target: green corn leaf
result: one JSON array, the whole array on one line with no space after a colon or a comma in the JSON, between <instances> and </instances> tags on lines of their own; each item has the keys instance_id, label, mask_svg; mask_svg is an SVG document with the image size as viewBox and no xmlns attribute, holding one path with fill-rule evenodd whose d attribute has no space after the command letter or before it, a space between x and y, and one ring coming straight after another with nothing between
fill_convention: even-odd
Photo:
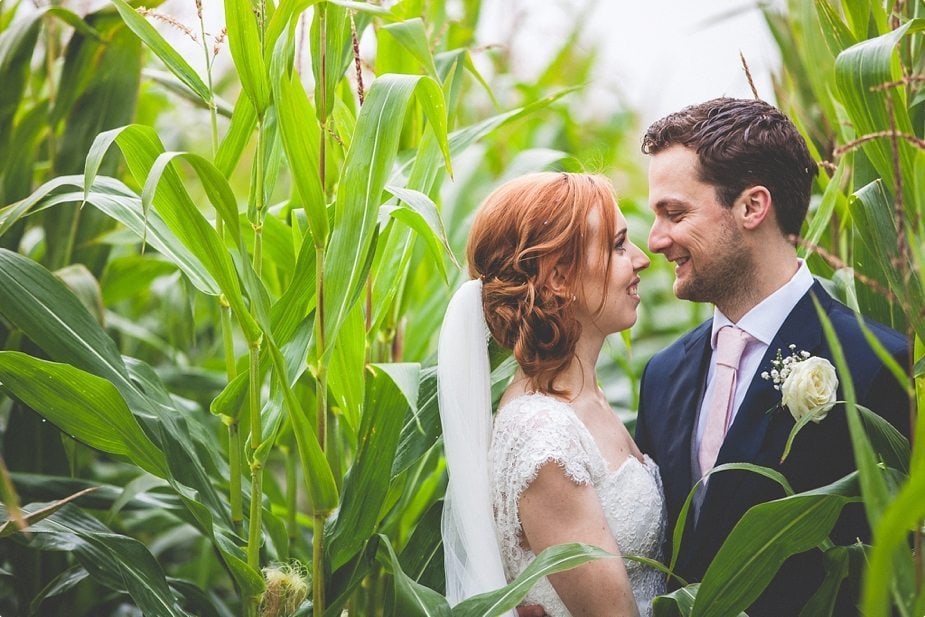
<instances>
[{"instance_id":1,"label":"green corn leaf","mask_svg":"<svg viewBox=\"0 0 925 617\"><path fill-rule=\"evenodd\" d=\"M823 556L824 564L826 573L823 582L801 611L800 617L832 617L835 604L842 582L854 571L853 576L858 576L862 565L867 559L862 545L853 545L851 546L835 546L826 551Z\"/></svg>"},{"instance_id":2,"label":"green corn leaf","mask_svg":"<svg viewBox=\"0 0 925 617\"><path fill-rule=\"evenodd\" d=\"M858 137L877 132L891 125L886 100L887 96L891 97L896 129L902 133L913 134L914 130L902 94L893 88L886 92L875 92L871 90L902 77L902 72L895 55L895 48L905 36L925 30L925 18L911 20L896 29L876 38L862 41L839 54L836 60L836 81L840 98L854 125ZM862 147L884 181L895 191L893 184L892 146L889 139L874 139ZM915 147L903 140L898 143L900 165L906 176L911 178L915 153ZM907 186L906 191L911 202L915 200Z\"/></svg>"},{"instance_id":3,"label":"green corn leaf","mask_svg":"<svg viewBox=\"0 0 925 617\"><path fill-rule=\"evenodd\" d=\"M855 198L851 203L851 211L856 220L855 230L874 257L872 261L880 271L901 306L921 306L925 301L925 292L918 277L911 277L908 284L904 284L903 277L896 267L898 237L892 215L893 209L893 201L887 193L881 180L876 180L856 191ZM925 336L925 322L912 318L911 322L916 329L919 336Z\"/></svg>"},{"instance_id":4,"label":"green corn leaf","mask_svg":"<svg viewBox=\"0 0 925 617\"><path fill-rule=\"evenodd\" d=\"M856 316L862 333L865 339L878 358L891 373L901 387L911 394L913 387L906 370L900 364L889 352L880 341L866 325L863 315L859 313Z\"/></svg>"},{"instance_id":5,"label":"green corn leaf","mask_svg":"<svg viewBox=\"0 0 925 617\"><path fill-rule=\"evenodd\" d=\"M388 555L394 582L395 607L394 614L406 617L450 617L451 611L446 599L435 591L420 584L413 580L404 573L398 558L387 536L379 535L380 544L386 548ZM490 617L488 613L484 613L481 617Z\"/></svg>"},{"instance_id":6,"label":"green corn leaf","mask_svg":"<svg viewBox=\"0 0 925 617\"><path fill-rule=\"evenodd\" d=\"M38 8L38 14L51 16L56 18L65 24L73 28L79 33L85 36L97 39L102 40L101 34L78 14L71 10L60 6L50 6Z\"/></svg>"},{"instance_id":7,"label":"green corn leaf","mask_svg":"<svg viewBox=\"0 0 925 617\"><path fill-rule=\"evenodd\" d=\"M856 464L858 472L865 511L872 529L879 529L882 514L889 506L892 500L887 482L880 468L871 442L866 433L858 406L852 378L843 350L829 318L817 300L813 298L814 304L828 345L829 345L846 400L845 409ZM909 557L908 553L895 550L891 555L896 566L892 590L900 605L908 610L909 598L913 597L912 591L915 587L913 571L908 565Z\"/></svg>"},{"instance_id":8,"label":"green corn leaf","mask_svg":"<svg viewBox=\"0 0 925 617\"><path fill-rule=\"evenodd\" d=\"M394 20L398 19L392 11L382 6L370 3L345 0L326 0L331 4L337 5L344 8L350 9L358 13L364 13L378 17L386 21Z\"/></svg>"},{"instance_id":9,"label":"green corn leaf","mask_svg":"<svg viewBox=\"0 0 925 617\"><path fill-rule=\"evenodd\" d=\"M886 465L904 473L908 473L909 469L910 448L908 440L891 424L883 418L869 409L858 404L857 408L866 433L872 447L878 456ZM794 439L801 429L808 424L821 408L817 408L804 416L795 424L788 437L781 459L782 462L788 455Z\"/></svg>"},{"instance_id":10,"label":"green corn leaf","mask_svg":"<svg viewBox=\"0 0 925 617\"><path fill-rule=\"evenodd\" d=\"M378 330L395 311L394 302L403 295L417 239L410 229L399 229L394 227L387 228L385 243L381 241L374 270L372 330ZM427 131L423 135L413 160L405 189L419 192L429 197L442 174L442 159L438 141L432 131ZM443 85L449 117L453 118L459 105L462 84L465 71L465 60L469 55L463 50L438 55L440 75L445 75ZM429 249L437 249L435 256L442 272L446 272L438 245L428 244ZM432 229L444 229L438 215L435 219L440 223ZM451 259L455 262L455 256L450 249ZM445 229L437 235L445 237ZM420 219L409 213L420 224ZM409 170L407 164L402 171Z\"/></svg>"},{"instance_id":11,"label":"green corn leaf","mask_svg":"<svg viewBox=\"0 0 925 617\"><path fill-rule=\"evenodd\" d=\"M111 0L125 23L158 57L171 72L198 97L206 104L210 103L212 95L208 87L194 70L148 21L123 0Z\"/></svg>"},{"instance_id":12,"label":"green corn leaf","mask_svg":"<svg viewBox=\"0 0 925 617\"><path fill-rule=\"evenodd\" d=\"M425 242L445 282L449 282L448 275L444 259L444 252L448 255L458 270L460 268L450 247L442 220L435 204L428 196L420 192L393 186L386 186L385 190L401 200L398 206L384 206L381 210L383 214L393 217L413 229Z\"/></svg>"},{"instance_id":13,"label":"green corn leaf","mask_svg":"<svg viewBox=\"0 0 925 617\"><path fill-rule=\"evenodd\" d=\"M79 583L89 577L89 573L81 565L76 565L64 570L58 575L37 595L33 597L29 605L29 615L40 615L42 603L48 598L58 596L72 589Z\"/></svg>"},{"instance_id":14,"label":"green corn leaf","mask_svg":"<svg viewBox=\"0 0 925 617\"><path fill-rule=\"evenodd\" d=\"M56 350L63 357L80 359L80 363L72 362L75 366L106 379L119 387L123 395L133 388L116 346L63 283L40 265L25 257L5 249L0 249L0 312L5 320L21 330L41 348Z\"/></svg>"},{"instance_id":15,"label":"green corn leaf","mask_svg":"<svg viewBox=\"0 0 925 617\"><path fill-rule=\"evenodd\" d=\"M53 514L69 503L83 496L96 490L96 487L88 487L77 492L67 497L39 507L34 504L28 508L28 514L19 518L15 516L6 499L2 502L7 509L8 518L4 522L0 523L0 539L8 537L16 533L20 528L20 524L24 527L28 527Z\"/></svg>"},{"instance_id":16,"label":"green corn leaf","mask_svg":"<svg viewBox=\"0 0 925 617\"><path fill-rule=\"evenodd\" d=\"M707 569L695 600L691 616L736 617L758 597L788 557L811 549L825 542L844 505L856 500L857 485L856 474L851 474L833 484L811 491L760 504L750 509L736 525Z\"/></svg>"},{"instance_id":17,"label":"green corn leaf","mask_svg":"<svg viewBox=\"0 0 925 617\"><path fill-rule=\"evenodd\" d=\"M302 86L298 72L292 71L290 75L287 65L291 59L291 41L281 38L273 57L273 75L274 95L277 105L283 146L290 165L293 181L298 191L316 246L325 246L328 233L328 220L325 193L319 171L319 155L322 136L311 103Z\"/></svg>"},{"instance_id":18,"label":"green corn leaf","mask_svg":"<svg viewBox=\"0 0 925 617\"><path fill-rule=\"evenodd\" d=\"M116 591L128 593L137 607L146 615L157 617L185 617L185 613L178 606L161 567L145 546L135 539L114 533L92 517L71 506L68 506L30 527L31 532L42 536L43 541L40 547L44 550L68 551L99 583ZM31 504L26 508L43 509L48 504Z\"/></svg>"},{"instance_id":19,"label":"green corn leaf","mask_svg":"<svg viewBox=\"0 0 925 617\"><path fill-rule=\"evenodd\" d=\"M316 251L310 236L305 236L298 252L291 282L289 286L278 301L274 303L270 310L274 337L281 345L285 345L302 322L315 308L316 296L315 292L316 258ZM303 355L300 361L305 361Z\"/></svg>"},{"instance_id":20,"label":"green corn leaf","mask_svg":"<svg viewBox=\"0 0 925 617\"><path fill-rule=\"evenodd\" d=\"M250 100L246 95L238 96L231 118L230 125L224 139L223 139L215 156L215 165L227 179L234 170L244 149L249 141L257 122L257 115Z\"/></svg>"},{"instance_id":21,"label":"green corn leaf","mask_svg":"<svg viewBox=\"0 0 925 617\"><path fill-rule=\"evenodd\" d=\"M157 402L152 401L159 384L149 379L144 380L144 394L135 384L144 377L134 372L130 373L112 341L72 293L56 277L34 262L13 252L0 249L0 312L6 321L20 330L55 360L64 360L79 369L105 379L114 385L140 422L145 423L152 438L160 438L160 448L173 448L168 457L172 476L198 490L197 501L205 503L219 516L224 515L210 480L192 453L194 449L188 429L168 396L161 396ZM191 491L174 483L174 489L183 494Z\"/></svg>"},{"instance_id":22,"label":"green corn leaf","mask_svg":"<svg viewBox=\"0 0 925 617\"><path fill-rule=\"evenodd\" d=\"M143 469L161 478L168 477L167 464L163 454L144 433L116 388L109 381L67 365L40 360L19 352L5 351L0 353L0 380L7 391L49 420L65 433L92 447L108 453L127 457Z\"/></svg>"},{"instance_id":23,"label":"green corn leaf","mask_svg":"<svg viewBox=\"0 0 925 617\"><path fill-rule=\"evenodd\" d=\"M193 91L174 75L169 72L147 67L141 70L142 77L148 79L162 87L167 91L179 97L199 109L211 111L210 104L202 101L198 94ZM229 118L233 115L233 106L223 98L213 93L213 102L217 116Z\"/></svg>"},{"instance_id":24,"label":"green corn leaf","mask_svg":"<svg viewBox=\"0 0 925 617\"><path fill-rule=\"evenodd\" d=\"M889 598L891 590L895 590L897 580L901 574L911 575L912 566L911 561L899 562L896 557L897 551L906 550L909 531L918 527L925 514L925 474L920 467L909 478L898 494L883 512L878 523L874 528L872 549L863 585L862 600L862 614L872 617L886 617L891 614ZM905 614L916 614L914 611ZM907 598L914 598L910 594Z\"/></svg>"},{"instance_id":25,"label":"green corn leaf","mask_svg":"<svg viewBox=\"0 0 925 617\"><path fill-rule=\"evenodd\" d=\"M573 87L561 90L521 107L504 112L463 128L453 131L448 138L450 156L457 156L473 144L489 135L502 126L546 108L567 94L577 91L581 87ZM403 164L401 171L404 174L416 164L416 158L412 158Z\"/></svg>"},{"instance_id":26,"label":"green corn leaf","mask_svg":"<svg viewBox=\"0 0 925 617\"><path fill-rule=\"evenodd\" d=\"M387 223L383 228L372 270L375 274L373 278L372 303L373 310L371 331L381 330L388 319L393 318L395 311L394 301L402 294L407 282L407 275L414 253L417 236L410 227L401 227L394 223Z\"/></svg>"},{"instance_id":27,"label":"green corn leaf","mask_svg":"<svg viewBox=\"0 0 925 617\"><path fill-rule=\"evenodd\" d=\"M12 144L10 140L14 118L25 91L30 64L42 21L42 14L38 13L16 21L0 34L0 72L3 76L3 86L0 90L0 168L5 167Z\"/></svg>"},{"instance_id":28,"label":"green corn leaf","mask_svg":"<svg viewBox=\"0 0 925 617\"><path fill-rule=\"evenodd\" d=\"M915 335L913 345L913 358L918 358L913 367L912 373L914 377L915 399L916 409L920 415L925 408L925 344L920 336ZM919 446L913 449L911 464L911 469L918 470L925 468L925 448ZM925 443L925 422L916 422L912 442L918 444Z\"/></svg>"},{"instance_id":29,"label":"green corn leaf","mask_svg":"<svg viewBox=\"0 0 925 617\"><path fill-rule=\"evenodd\" d=\"M33 185L33 170L40 155L41 144L47 135L49 128L49 106L47 101L42 101L30 109L16 122L12 136L11 143L16 144L18 151L17 156L7 158L5 170L1 168L2 180L0 187L0 203L8 203L22 198L30 193Z\"/></svg>"},{"instance_id":30,"label":"green corn leaf","mask_svg":"<svg viewBox=\"0 0 925 617\"><path fill-rule=\"evenodd\" d=\"M439 416L436 387L436 367L427 367L421 371L419 382L419 391L415 414L413 409L405 418L395 460L391 474L397 476L419 460L439 439L441 430Z\"/></svg>"},{"instance_id":31,"label":"green corn leaf","mask_svg":"<svg viewBox=\"0 0 925 617\"><path fill-rule=\"evenodd\" d=\"M692 487L681 508L672 536L672 558L668 568L673 570L676 564L689 510L692 504L694 496L705 478L712 474L735 470L752 472L776 482L781 486L787 496L793 495L794 491L784 476L779 472L773 469L748 463L726 463L713 468Z\"/></svg>"},{"instance_id":32,"label":"green corn leaf","mask_svg":"<svg viewBox=\"0 0 925 617\"><path fill-rule=\"evenodd\" d=\"M830 51L835 55L854 44L857 43L858 40L843 21L838 11L834 8L825 0L814 0L815 9L820 21L820 30L829 46Z\"/></svg>"},{"instance_id":33,"label":"green corn leaf","mask_svg":"<svg viewBox=\"0 0 925 617\"><path fill-rule=\"evenodd\" d=\"M86 18L105 38L105 42L75 34L68 46L64 70L76 71L75 83L62 82L62 100L56 101L52 112L53 120L64 118L64 131L56 141L54 168L57 173L78 173L83 167L88 150L98 134L106 130L129 123L134 116L141 80L143 47L141 42L114 12L103 11ZM112 157L101 166L103 174L116 174L118 162Z\"/></svg>"},{"instance_id":34,"label":"green corn leaf","mask_svg":"<svg viewBox=\"0 0 925 617\"><path fill-rule=\"evenodd\" d=\"M200 529L213 542L236 582L244 592L259 593L263 588L263 580L259 573L247 565L241 550L230 538L226 510L221 506L211 482L194 452L189 429L165 392L158 393L159 384L138 371L129 372L113 342L68 289L54 276L32 260L0 248L0 316L20 330L54 359L63 359L82 370L105 379L116 387L124 400L153 431L159 431L160 442L170 468L169 481ZM136 381L144 384L144 395L135 385Z\"/></svg>"},{"instance_id":35,"label":"green corn leaf","mask_svg":"<svg viewBox=\"0 0 925 617\"><path fill-rule=\"evenodd\" d=\"M888 501L887 487L878 469L875 455L869 440L864 432L857 406L857 402L853 381L841 346L830 320L814 297L814 304L822 325L826 340L830 347L837 372L846 400L845 407L856 460L860 476L863 495L868 518L874 525L879 518L879 514Z\"/></svg>"},{"instance_id":36,"label":"green corn leaf","mask_svg":"<svg viewBox=\"0 0 925 617\"><path fill-rule=\"evenodd\" d=\"M216 280L250 342L260 338L260 330L241 294L241 286L232 261L215 231L197 209L186 191L178 174L173 169L165 171L152 202L168 227L199 260ZM114 142L118 144L133 175L139 183L145 183L157 159L165 151L153 128L140 125L130 125L100 134L95 140L88 156L84 178L85 192L89 192L102 158ZM254 293L253 285L249 285L249 290ZM245 277L249 274L246 270L242 270ZM257 302L256 296L252 301Z\"/></svg>"},{"instance_id":37,"label":"green corn leaf","mask_svg":"<svg viewBox=\"0 0 925 617\"><path fill-rule=\"evenodd\" d=\"M828 182L818 208L813 214L806 233L802 235L805 239L798 249L798 253L803 259L807 258L812 251L809 247L817 246L824 232L829 229L829 225L837 202L845 202L846 200L841 190L841 186L844 174L848 166L846 162L851 158L841 159L834 175Z\"/></svg>"},{"instance_id":38,"label":"green corn leaf","mask_svg":"<svg viewBox=\"0 0 925 617\"><path fill-rule=\"evenodd\" d=\"M402 427L402 422L408 409L408 398L393 378L394 371L386 371L374 364L366 388L366 399L358 439L356 459L346 478L341 505L331 535L328 552L331 567L336 569L348 562L362 547L368 537L374 533L389 487L390 475ZM417 374L418 365L403 365L404 370Z\"/></svg>"},{"instance_id":39,"label":"green corn leaf","mask_svg":"<svg viewBox=\"0 0 925 617\"><path fill-rule=\"evenodd\" d=\"M313 513L328 513L338 505L338 491L330 466L321 448L313 427L309 421L290 385L286 363L283 356L270 336L265 342L274 367L277 383L281 388L287 413L296 439L303 476L309 493Z\"/></svg>"},{"instance_id":40,"label":"green corn leaf","mask_svg":"<svg viewBox=\"0 0 925 617\"><path fill-rule=\"evenodd\" d=\"M856 38L863 40L868 38L869 27L871 12L871 2L867 0L861 2L842 0L841 4L844 10L848 23Z\"/></svg>"},{"instance_id":41,"label":"green corn leaf","mask_svg":"<svg viewBox=\"0 0 925 617\"><path fill-rule=\"evenodd\" d=\"M317 4L320 0L281 0L271 16L266 28L264 38L264 52L267 64L271 64L271 59L280 37L295 18L296 20L309 8Z\"/></svg>"},{"instance_id":42,"label":"green corn leaf","mask_svg":"<svg viewBox=\"0 0 925 617\"><path fill-rule=\"evenodd\" d=\"M136 235L140 239L146 239L149 244L183 271L195 287L207 295L218 296L221 292L210 274L193 254L176 238L156 212L148 214L146 221L142 211L140 198L120 181L105 177L98 177L93 181L89 194L82 189L85 185L83 176L59 176L36 189L29 197L0 210L0 236L25 215L60 205L84 202L92 205L108 216L116 220ZM56 193L63 187L80 188L80 192Z\"/></svg>"},{"instance_id":43,"label":"green corn leaf","mask_svg":"<svg viewBox=\"0 0 925 617\"><path fill-rule=\"evenodd\" d=\"M418 61L430 77L438 79L437 71L425 28L423 20L418 18L388 24L382 27L382 31L391 35Z\"/></svg>"},{"instance_id":44,"label":"green corn leaf","mask_svg":"<svg viewBox=\"0 0 925 617\"><path fill-rule=\"evenodd\" d=\"M436 134L449 170L449 147L446 140L446 119L441 88L429 77L401 75L385 75L375 80L370 88L359 117L355 136L347 156L338 189L334 229L325 259L324 278L325 341L333 341L350 305L350 301L362 283L361 277L372 240L383 191L397 153L401 124L395 118L403 118L412 97L416 97ZM324 351L330 354L330 347Z\"/></svg>"},{"instance_id":45,"label":"green corn leaf","mask_svg":"<svg viewBox=\"0 0 925 617\"><path fill-rule=\"evenodd\" d=\"M102 300L102 296L99 283L90 271L82 264L71 264L53 272L74 294L89 313L100 323L105 323L105 311Z\"/></svg>"},{"instance_id":46,"label":"green corn leaf","mask_svg":"<svg viewBox=\"0 0 925 617\"><path fill-rule=\"evenodd\" d=\"M666 594L656 597L653 601L653 617L690 617L695 599L701 583L693 583Z\"/></svg>"},{"instance_id":47,"label":"green corn leaf","mask_svg":"<svg viewBox=\"0 0 925 617\"><path fill-rule=\"evenodd\" d=\"M203 184L204 191L224 223L224 228L231 236L235 243L243 248L241 236L237 203L233 192L222 172L206 159L194 153L182 152L166 152L159 155L152 166L145 183L142 193L142 208L145 212L153 202L160 182L172 161L180 157L190 164L199 177Z\"/></svg>"},{"instance_id":48,"label":"green corn leaf","mask_svg":"<svg viewBox=\"0 0 925 617\"><path fill-rule=\"evenodd\" d=\"M149 289L154 280L177 272L177 266L169 261L153 255L149 254L143 256L133 255L111 259L108 263L100 283L103 295L104 305L110 306L124 300L135 297L145 290Z\"/></svg>"},{"instance_id":49,"label":"green corn leaf","mask_svg":"<svg viewBox=\"0 0 925 617\"><path fill-rule=\"evenodd\" d=\"M443 572L443 556L441 530L442 502L435 501L417 521L409 538L400 556L404 571L414 580L428 586L440 592L444 592L445 582Z\"/></svg>"},{"instance_id":50,"label":"green corn leaf","mask_svg":"<svg viewBox=\"0 0 925 617\"><path fill-rule=\"evenodd\" d=\"M252 3L248 0L225 0L224 4L229 48L244 91L249 98L258 116L263 116L270 104L270 88L266 64L261 50L260 35Z\"/></svg>"},{"instance_id":51,"label":"green corn leaf","mask_svg":"<svg viewBox=\"0 0 925 617\"><path fill-rule=\"evenodd\" d=\"M348 313L337 339L331 358L330 370L328 374L328 385L342 412L351 434L356 435L360 427L360 419L365 393L366 338L367 334L362 303L357 303Z\"/></svg>"},{"instance_id":52,"label":"green corn leaf","mask_svg":"<svg viewBox=\"0 0 925 617\"><path fill-rule=\"evenodd\" d=\"M542 551L512 583L496 591L481 594L465 600L451 609L453 617L495 617L515 608L539 579L545 576L576 567L592 560L615 557L611 553L589 545L577 543L555 545Z\"/></svg>"},{"instance_id":53,"label":"green corn leaf","mask_svg":"<svg viewBox=\"0 0 925 617\"><path fill-rule=\"evenodd\" d=\"M315 106L317 117L321 125L325 126L328 116L333 112L337 85L342 78L352 59L353 54L350 15L348 9L328 2L322 2L315 7L310 32L312 67L315 87ZM357 22L358 34L361 24Z\"/></svg>"}]
</instances>

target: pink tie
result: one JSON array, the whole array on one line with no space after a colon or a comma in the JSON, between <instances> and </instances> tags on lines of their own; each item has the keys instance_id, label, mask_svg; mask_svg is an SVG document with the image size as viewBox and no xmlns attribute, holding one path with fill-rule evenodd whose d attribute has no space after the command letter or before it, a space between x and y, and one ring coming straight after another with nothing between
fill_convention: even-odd
<instances>
[{"instance_id":1,"label":"pink tie","mask_svg":"<svg viewBox=\"0 0 925 617\"><path fill-rule=\"evenodd\" d=\"M713 468L731 420L737 373L741 356L749 341L753 340L749 334L734 326L722 326L717 334L716 359L712 396L706 409L707 417L699 452L699 461L702 475Z\"/></svg>"}]
</instances>

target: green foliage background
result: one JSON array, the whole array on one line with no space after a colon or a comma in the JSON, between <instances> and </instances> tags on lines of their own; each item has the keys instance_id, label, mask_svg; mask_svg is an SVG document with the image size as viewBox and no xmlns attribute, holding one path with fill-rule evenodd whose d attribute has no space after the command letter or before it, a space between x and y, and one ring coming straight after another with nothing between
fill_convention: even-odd
<instances>
[{"instance_id":1,"label":"green foliage background","mask_svg":"<svg viewBox=\"0 0 925 617\"><path fill-rule=\"evenodd\" d=\"M477 48L478 0L465 0L451 17L443 3L408 0L390 6L331 0L224 0L225 32L207 34L203 19L182 25L202 48L201 74L152 25L172 18L117 0L87 15L58 4L39 10L5 0L0 6L0 341L3 521L0 525L0 614L253 615L271 609L270 564L297 562L309 587L281 614L352 615L493 615L511 609L536 577L603 556L595 548L573 545L551 549L509 589L450 608L444 598L439 522L445 475L436 409L433 351L444 305L464 275L460 267L470 213L494 185L516 174L547 168L619 172L620 203L639 242L649 223L636 119L627 111L596 119L581 113L595 53L575 44L579 22L535 82L517 81L504 48ZM841 299L864 314L909 332L917 340L909 389L924 403L921 267L925 256L925 105L922 42L924 4L820 1L791 2L787 14L765 13L785 61L775 92L780 105L798 121L823 166L801 252ZM830 594L844 575L865 575L865 611L872 615L925 613L920 557L914 558L905 541L925 517L923 451L879 426L849 400L859 477L753 509L726 544L759 557L744 565L735 550L722 550L706 579L656 601L656 615L738 615L777 567L781 551L824 549L833 571L805 614L830 614ZM624 420L632 424L637 376L650 355L709 313L673 299L669 265L656 258L644 281L642 317L630 337L614 338L599 369L607 391ZM842 504L863 497L876 534L873 547L833 547L826 536ZM761 540L807 511L821 512L773 542ZM511 362L499 353L494 376L501 385ZM375 42L371 58L356 56L358 39ZM234 69L221 74L213 68L230 54Z\"/></svg>"}]
</instances>

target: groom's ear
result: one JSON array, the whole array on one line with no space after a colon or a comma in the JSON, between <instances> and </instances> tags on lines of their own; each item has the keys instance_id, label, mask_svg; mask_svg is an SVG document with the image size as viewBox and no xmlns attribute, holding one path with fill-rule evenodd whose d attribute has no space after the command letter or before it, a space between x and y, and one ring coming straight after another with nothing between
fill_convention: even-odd
<instances>
[{"instance_id":1,"label":"groom's ear","mask_svg":"<svg viewBox=\"0 0 925 617\"><path fill-rule=\"evenodd\" d=\"M772 198L768 189L760 184L744 189L736 201L738 205L736 211L741 215L741 223L745 229L754 230L759 228L764 222L775 218Z\"/></svg>"}]
</instances>

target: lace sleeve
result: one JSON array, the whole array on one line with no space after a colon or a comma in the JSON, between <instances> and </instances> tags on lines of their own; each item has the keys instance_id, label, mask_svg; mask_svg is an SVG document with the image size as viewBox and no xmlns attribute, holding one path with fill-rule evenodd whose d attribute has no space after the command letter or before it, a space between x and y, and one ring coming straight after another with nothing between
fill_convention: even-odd
<instances>
[{"instance_id":1,"label":"lace sleeve","mask_svg":"<svg viewBox=\"0 0 925 617\"><path fill-rule=\"evenodd\" d=\"M492 497L499 540L506 565L511 563L512 553L521 538L521 526L518 509L519 498L534 479L543 465L551 461L557 462L566 476L578 486L592 483L592 463L572 412L555 399L539 395L531 395L512 401L495 420L491 450Z\"/></svg>"}]
</instances>

